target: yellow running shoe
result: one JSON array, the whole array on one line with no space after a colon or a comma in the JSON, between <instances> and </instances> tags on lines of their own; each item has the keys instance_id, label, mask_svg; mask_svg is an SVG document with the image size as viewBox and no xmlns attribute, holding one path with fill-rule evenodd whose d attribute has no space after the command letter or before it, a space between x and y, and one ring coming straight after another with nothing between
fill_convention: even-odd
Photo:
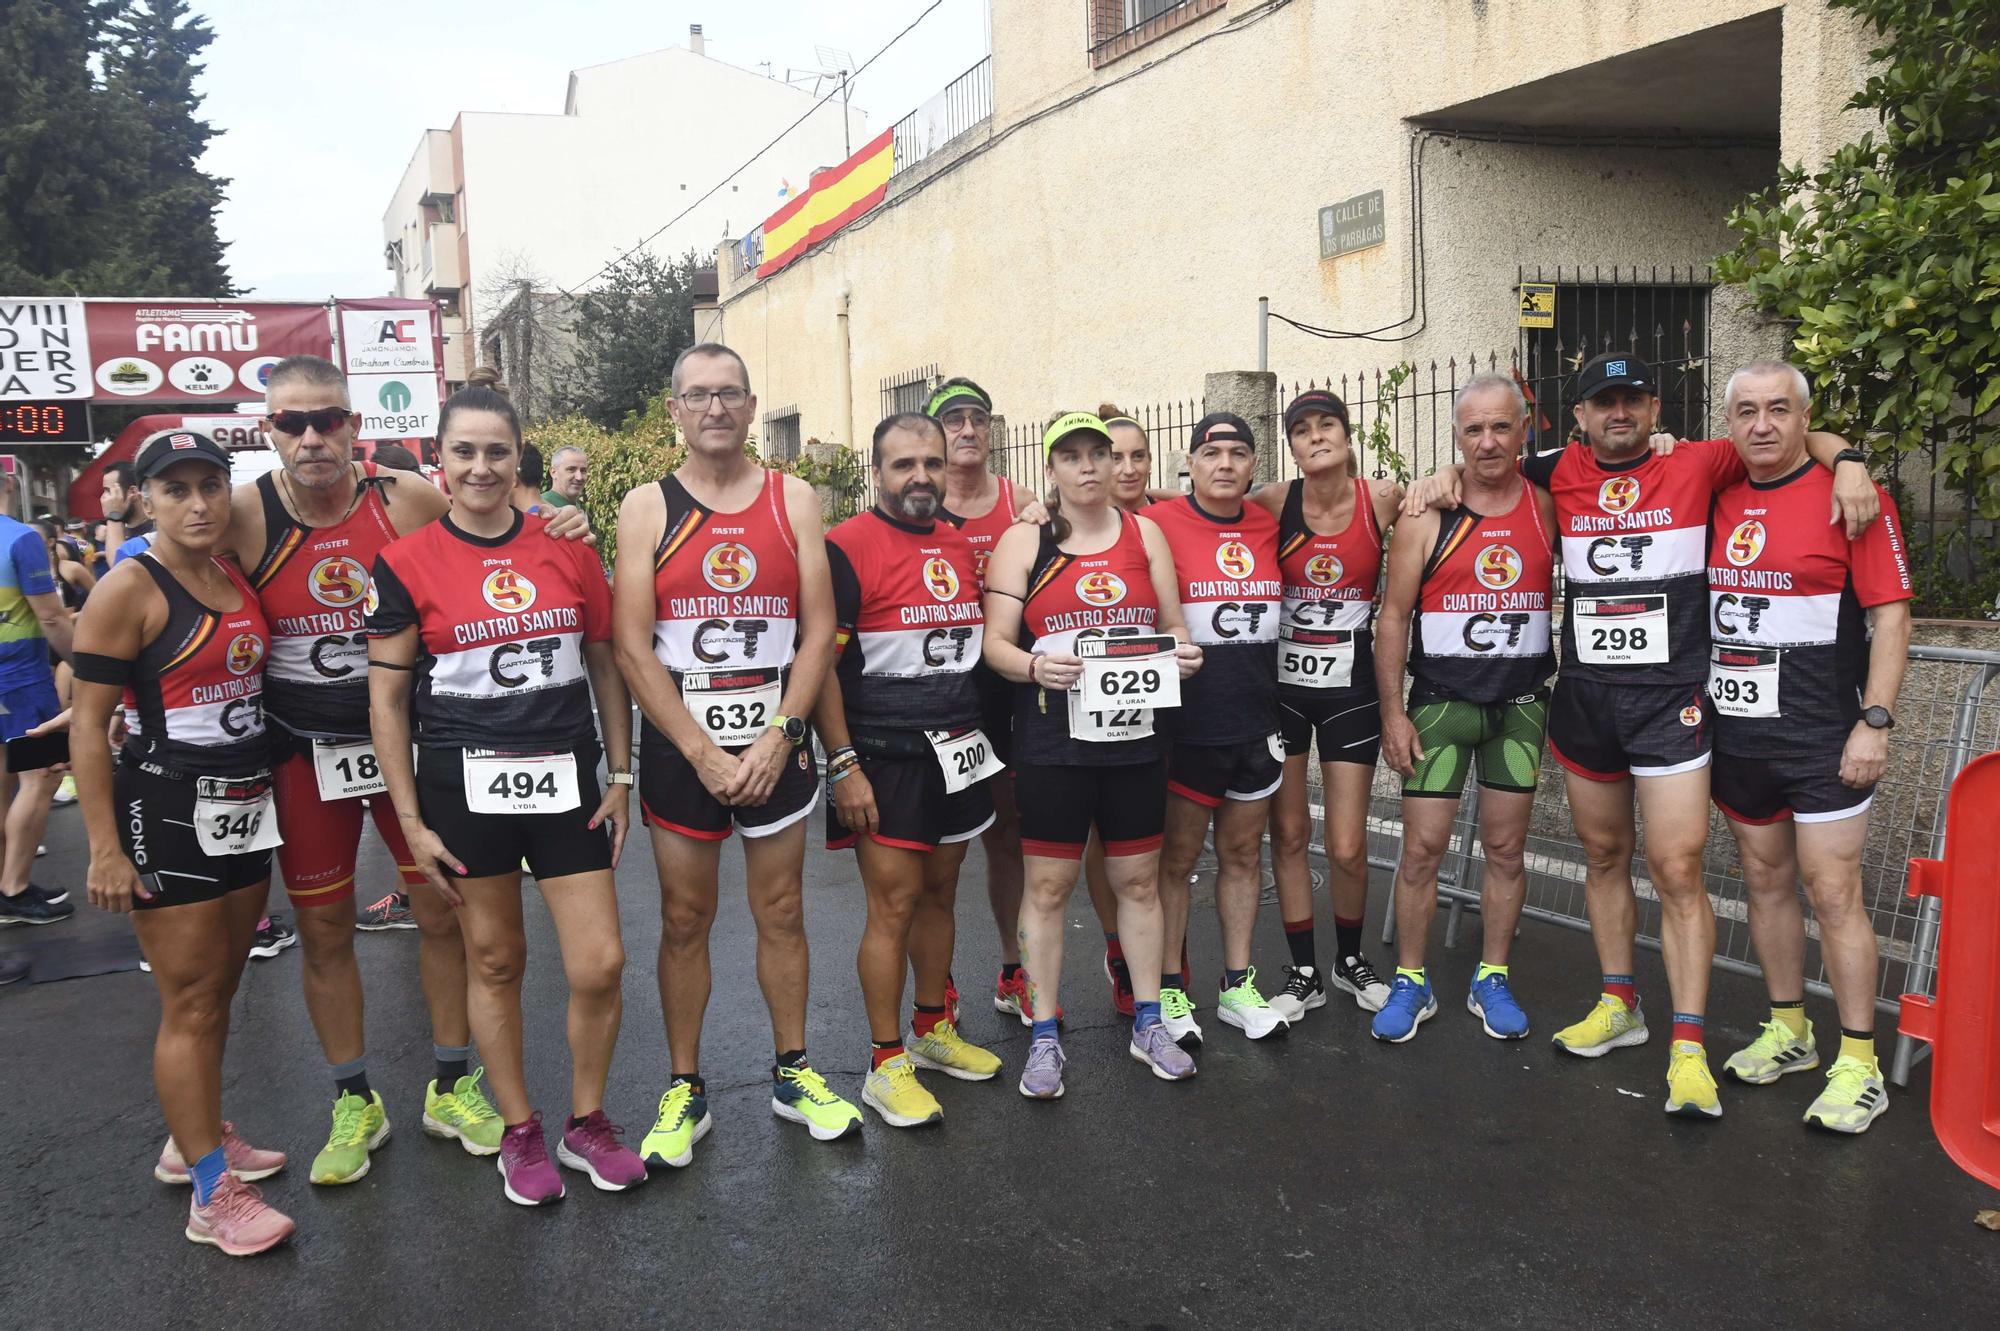
<instances>
[{"instance_id":1,"label":"yellow running shoe","mask_svg":"<svg viewBox=\"0 0 2000 1331\"><path fill-rule=\"evenodd\" d=\"M1714 1119L1722 1115L1716 1082L1709 1068L1704 1047L1692 1041L1675 1041L1671 1044L1670 1063L1667 1078L1669 1089L1664 1111L1670 1115Z\"/></svg>"},{"instance_id":2,"label":"yellow running shoe","mask_svg":"<svg viewBox=\"0 0 2000 1331\"><path fill-rule=\"evenodd\" d=\"M939 1071L955 1079L981 1081L994 1078L1002 1066L1002 1060L992 1052L963 1040L951 1021L939 1021L928 1035L918 1036L913 1033L906 1045L908 1059L915 1067Z\"/></svg>"},{"instance_id":3,"label":"yellow running shoe","mask_svg":"<svg viewBox=\"0 0 2000 1331\"><path fill-rule=\"evenodd\" d=\"M678 1168L687 1166L693 1160L693 1147L713 1128L704 1093L685 1078L675 1078L660 1099L656 1121L642 1141L640 1155L647 1166L660 1165Z\"/></svg>"},{"instance_id":4,"label":"yellow running shoe","mask_svg":"<svg viewBox=\"0 0 2000 1331\"><path fill-rule=\"evenodd\" d=\"M1617 1048L1640 1045L1648 1041L1650 1033L1638 1007L1627 1008L1619 998L1609 994L1601 994L1598 1003L1584 1019L1555 1033L1552 1042L1566 1052L1585 1058L1597 1058Z\"/></svg>"},{"instance_id":5,"label":"yellow running shoe","mask_svg":"<svg viewBox=\"0 0 2000 1331\"><path fill-rule=\"evenodd\" d=\"M1812 1040L1812 1024L1808 1021L1804 1038L1794 1036L1784 1023L1774 1018L1765 1024L1760 1034L1751 1044L1729 1056L1724 1065L1724 1071L1737 1080L1752 1085L1767 1085L1790 1073L1807 1071L1819 1066L1819 1057Z\"/></svg>"},{"instance_id":6,"label":"yellow running shoe","mask_svg":"<svg viewBox=\"0 0 2000 1331\"><path fill-rule=\"evenodd\" d=\"M337 1185L358 1181L370 1171L370 1153L390 1136L390 1126L380 1094L371 1090L368 1101L354 1094L343 1094L334 1102L332 1127L328 1141L314 1159L309 1180L314 1184Z\"/></svg>"},{"instance_id":7,"label":"yellow running shoe","mask_svg":"<svg viewBox=\"0 0 2000 1331\"><path fill-rule=\"evenodd\" d=\"M1828 1073L1826 1089L1805 1112L1804 1121L1809 1125L1849 1135L1861 1134L1888 1108L1888 1096L1878 1062L1866 1062L1850 1056L1839 1057Z\"/></svg>"},{"instance_id":8,"label":"yellow running shoe","mask_svg":"<svg viewBox=\"0 0 2000 1331\"><path fill-rule=\"evenodd\" d=\"M919 1082L908 1052L887 1060L866 1075L862 1100L892 1127L907 1128L943 1122L942 1106Z\"/></svg>"},{"instance_id":9,"label":"yellow running shoe","mask_svg":"<svg viewBox=\"0 0 2000 1331\"><path fill-rule=\"evenodd\" d=\"M827 1141L836 1140L862 1127L861 1113L850 1103L833 1093L819 1072L802 1063L777 1065L770 1107L776 1117L806 1126L814 1140Z\"/></svg>"},{"instance_id":10,"label":"yellow running shoe","mask_svg":"<svg viewBox=\"0 0 2000 1331\"><path fill-rule=\"evenodd\" d=\"M465 1151L476 1156L491 1156L499 1152L505 1129L504 1123L479 1086L485 1070L481 1066L467 1076L457 1078L451 1086L442 1088L436 1080L427 1083L421 1127L427 1136L458 1140Z\"/></svg>"}]
</instances>

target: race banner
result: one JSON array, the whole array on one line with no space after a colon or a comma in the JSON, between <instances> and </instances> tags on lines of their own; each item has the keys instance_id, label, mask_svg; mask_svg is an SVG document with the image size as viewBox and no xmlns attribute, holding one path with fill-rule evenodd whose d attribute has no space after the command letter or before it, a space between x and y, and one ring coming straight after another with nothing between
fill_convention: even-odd
<instances>
[{"instance_id":1,"label":"race banner","mask_svg":"<svg viewBox=\"0 0 2000 1331\"><path fill-rule=\"evenodd\" d=\"M83 300L55 298L0 298L0 402L65 400L89 400L94 391Z\"/></svg>"},{"instance_id":2,"label":"race banner","mask_svg":"<svg viewBox=\"0 0 2000 1331\"><path fill-rule=\"evenodd\" d=\"M353 407L363 416L357 439L435 438L442 397L442 334L434 305L428 301L399 298L345 299L337 301L342 367L347 374Z\"/></svg>"},{"instance_id":3,"label":"race banner","mask_svg":"<svg viewBox=\"0 0 2000 1331\"><path fill-rule=\"evenodd\" d=\"M268 369L285 356L307 353L330 358L334 347L324 304L242 301L86 299L82 303L88 335L87 352L92 369L90 397L99 402L237 402L262 400Z\"/></svg>"}]
</instances>

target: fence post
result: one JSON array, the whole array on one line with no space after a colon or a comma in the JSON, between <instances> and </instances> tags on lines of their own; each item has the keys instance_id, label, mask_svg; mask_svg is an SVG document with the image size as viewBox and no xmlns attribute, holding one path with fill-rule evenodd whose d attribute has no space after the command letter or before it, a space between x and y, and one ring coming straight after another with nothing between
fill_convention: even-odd
<instances>
[{"instance_id":1,"label":"fence post","mask_svg":"<svg viewBox=\"0 0 2000 1331\"><path fill-rule=\"evenodd\" d=\"M1209 413L1227 411L1240 416L1251 426L1257 447L1256 478L1267 483L1279 479L1278 454L1282 446L1277 411L1277 378L1273 372L1261 370L1214 372L1204 375L1203 409Z\"/></svg>"}]
</instances>

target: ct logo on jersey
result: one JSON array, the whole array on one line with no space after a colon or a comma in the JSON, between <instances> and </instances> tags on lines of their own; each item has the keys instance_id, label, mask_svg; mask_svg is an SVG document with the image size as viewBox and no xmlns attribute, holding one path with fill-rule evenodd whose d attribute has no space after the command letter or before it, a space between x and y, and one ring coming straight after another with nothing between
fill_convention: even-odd
<instances>
[{"instance_id":1,"label":"ct logo on jersey","mask_svg":"<svg viewBox=\"0 0 2000 1331\"><path fill-rule=\"evenodd\" d=\"M369 588L369 576L361 564L351 556L341 555L322 560L313 567L307 579L309 594L321 604L338 609L355 605L363 599Z\"/></svg>"},{"instance_id":2,"label":"ct logo on jersey","mask_svg":"<svg viewBox=\"0 0 2000 1331\"><path fill-rule=\"evenodd\" d=\"M934 555L925 561L923 569L923 584L933 597L940 602L949 602L957 597L960 587L960 581L956 570L948 560Z\"/></svg>"},{"instance_id":3,"label":"ct logo on jersey","mask_svg":"<svg viewBox=\"0 0 2000 1331\"><path fill-rule=\"evenodd\" d=\"M1759 520L1744 520L1732 531L1725 548L1726 558L1731 565L1741 567L1751 564L1759 557L1766 543L1766 529Z\"/></svg>"},{"instance_id":4,"label":"ct logo on jersey","mask_svg":"<svg viewBox=\"0 0 2000 1331\"><path fill-rule=\"evenodd\" d=\"M746 546L735 542L725 542L710 548L703 557L702 570L705 581L713 589L723 592L741 591L754 581L757 568L755 556Z\"/></svg>"},{"instance_id":5,"label":"ct logo on jersey","mask_svg":"<svg viewBox=\"0 0 2000 1331\"><path fill-rule=\"evenodd\" d=\"M1255 557L1247 545L1237 539L1223 542L1217 549L1216 562L1220 571L1229 577L1240 579L1250 576L1255 571Z\"/></svg>"},{"instance_id":6,"label":"ct logo on jersey","mask_svg":"<svg viewBox=\"0 0 2000 1331\"><path fill-rule=\"evenodd\" d=\"M1521 575L1523 567L1522 558L1514 548L1508 545L1490 545L1481 550L1475 561L1475 576L1481 585L1491 590L1503 590L1513 585Z\"/></svg>"},{"instance_id":7,"label":"ct logo on jersey","mask_svg":"<svg viewBox=\"0 0 2000 1331\"><path fill-rule=\"evenodd\" d=\"M1628 476L1620 476L1607 479L1601 484L1598 499L1599 507L1607 513L1620 514L1629 510L1638 502L1640 495L1640 486L1637 480Z\"/></svg>"},{"instance_id":8,"label":"ct logo on jersey","mask_svg":"<svg viewBox=\"0 0 2000 1331\"><path fill-rule=\"evenodd\" d=\"M504 567L490 571L482 581L481 590L483 598L493 609L506 613L518 613L532 607L536 598L536 588L530 580L513 569Z\"/></svg>"},{"instance_id":9,"label":"ct logo on jersey","mask_svg":"<svg viewBox=\"0 0 2000 1331\"><path fill-rule=\"evenodd\" d=\"M1304 575L1309 583L1323 587L1336 585L1344 574L1344 567L1337 555L1329 552L1315 555L1304 566Z\"/></svg>"},{"instance_id":10,"label":"ct logo on jersey","mask_svg":"<svg viewBox=\"0 0 2000 1331\"><path fill-rule=\"evenodd\" d=\"M1093 572L1082 576L1077 583L1077 595L1087 604L1097 607L1107 607L1121 602L1126 594L1126 586L1122 578L1112 572Z\"/></svg>"},{"instance_id":11,"label":"ct logo on jersey","mask_svg":"<svg viewBox=\"0 0 2000 1331\"><path fill-rule=\"evenodd\" d=\"M226 654L226 666L231 673L239 676L248 674L260 665L264 657L265 647L263 640L254 634L246 632L237 635L230 641Z\"/></svg>"}]
</instances>

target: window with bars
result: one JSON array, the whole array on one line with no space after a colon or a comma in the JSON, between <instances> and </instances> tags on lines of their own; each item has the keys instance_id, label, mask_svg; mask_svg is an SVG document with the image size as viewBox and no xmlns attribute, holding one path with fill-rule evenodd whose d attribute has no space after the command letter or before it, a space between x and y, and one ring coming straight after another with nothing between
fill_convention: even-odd
<instances>
[{"instance_id":1,"label":"window with bars","mask_svg":"<svg viewBox=\"0 0 2000 1331\"><path fill-rule=\"evenodd\" d=\"M1713 277L1706 269L1634 269L1557 272L1553 328L1522 330L1521 372L1540 409L1538 448L1557 445L1571 432L1576 371L1591 359L1606 352L1632 352L1649 363L1659 384L1661 429L1683 437L1707 437L1710 432L1708 340ZM1539 273L1522 275L1529 282L1544 277Z\"/></svg>"},{"instance_id":2,"label":"window with bars","mask_svg":"<svg viewBox=\"0 0 2000 1331\"><path fill-rule=\"evenodd\" d=\"M788 407L766 415L764 423L764 454L768 461L794 461L800 456L801 440L800 415L797 407Z\"/></svg>"},{"instance_id":3,"label":"window with bars","mask_svg":"<svg viewBox=\"0 0 2000 1331\"><path fill-rule=\"evenodd\" d=\"M1089 7L1089 54L1093 67L1101 66L1157 39L1223 6L1225 0L1087 0Z\"/></svg>"}]
</instances>

